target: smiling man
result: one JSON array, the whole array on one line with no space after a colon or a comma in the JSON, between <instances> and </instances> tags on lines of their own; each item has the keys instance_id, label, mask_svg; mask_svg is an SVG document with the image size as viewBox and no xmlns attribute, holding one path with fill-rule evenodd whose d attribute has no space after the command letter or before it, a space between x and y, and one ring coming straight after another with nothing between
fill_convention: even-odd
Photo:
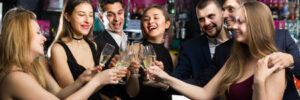
<instances>
[{"instance_id":1,"label":"smiling man","mask_svg":"<svg viewBox=\"0 0 300 100\"><path fill-rule=\"evenodd\" d=\"M112 44L112 45L116 47L114 52L112 56L119 53L118 51L120 46L121 42L124 44L125 43L127 43L127 39L126 35L123 31L124 21L124 14L125 12L122 0L102 0L101 5L101 9L103 9L103 11L107 13L106 16L109 22L108 24L109 28L100 33L95 33L100 35L94 38L94 40L97 44L99 49L98 50L98 51L102 51L106 43Z\"/></svg>"},{"instance_id":2,"label":"smiling man","mask_svg":"<svg viewBox=\"0 0 300 100\"><path fill-rule=\"evenodd\" d=\"M122 41L122 44L126 45L127 41L127 37L125 33L123 32L124 18L124 14L125 12L122 0L99 0L100 6L103 11L107 13L106 16L108 20L108 24L109 28L108 28L103 31L99 33L95 33L94 31L94 34L98 34L94 39L94 40L97 44L98 49L98 52L101 52L104 47L106 43L108 43L114 46L115 46L114 53L113 51L112 58L115 54L119 54L119 48ZM107 85L109 86L105 86L101 91L105 96L101 95L103 99L108 97L108 98L117 100L121 99L125 100L130 98L129 97L127 94L125 85ZM107 69L107 65L106 67L103 69ZM111 61L109 60L107 63L108 63Z\"/></svg>"},{"instance_id":3,"label":"smiling man","mask_svg":"<svg viewBox=\"0 0 300 100\"><path fill-rule=\"evenodd\" d=\"M175 77L185 81L189 83L197 85L202 86L201 84L197 83L195 79L193 78L199 77L200 74L204 72L204 71L209 65L212 57L214 56L215 48L222 43L228 40L230 36L225 30L223 26L222 9L222 8L219 2L215 0L200 0L197 5L196 8L197 18L201 29L204 34L198 37L196 37L183 43L181 49L177 67L176 68L174 72L170 72L171 75Z\"/></svg>"}]
</instances>

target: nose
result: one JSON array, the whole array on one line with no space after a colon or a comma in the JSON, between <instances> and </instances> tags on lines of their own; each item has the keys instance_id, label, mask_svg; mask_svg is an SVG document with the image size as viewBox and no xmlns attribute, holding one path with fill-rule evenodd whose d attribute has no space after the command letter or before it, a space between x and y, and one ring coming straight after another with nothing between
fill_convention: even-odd
<instances>
[{"instance_id":1,"label":"nose","mask_svg":"<svg viewBox=\"0 0 300 100\"><path fill-rule=\"evenodd\" d=\"M43 35L41 35L43 43L44 42L47 40L45 36Z\"/></svg>"},{"instance_id":2,"label":"nose","mask_svg":"<svg viewBox=\"0 0 300 100\"><path fill-rule=\"evenodd\" d=\"M224 10L223 13L223 17L224 19L229 17L229 13L228 10Z\"/></svg>"},{"instance_id":3,"label":"nose","mask_svg":"<svg viewBox=\"0 0 300 100\"><path fill-rule=\"evenodd\" d=\"M119 21L120 17L120 15L116 14L115 15L113 19L115 21Z\"/></svg>"},{"instance_id":4,"label":"nose","mask_svg":"<svg viewBox=\"0 0 300 100\"><path fill-rule=\"evenodd\" d=\"M205 25L209 25L211 23L209 19L207 17L205 20Z\"/></svg>"},{"instance_id":5,"label":"nose","mask_svg":"<svg viewBox=\"0 0 300 100\"><path fill-rule=\"evenodd\" d=\"M84 20L85 23L89 23L90 16L88 15L87 14Z\"/></svg>"},{"instance_id":6,"label":"nose","mask_svg":"<svg viewBox=\"0 0 300 100\"><path fill-rule=\"evenodd\" d=\"M238 23L234 23L230 28L234 30L237 30L238 28Z\"/></svg>"},{"instance_id":7,"label":"nose","mask_svg":"<svg viewBox=\"0 0 300 100\"><path fill-rule=\"evenodd\" d=\"M150 24L154 23L154 19L152 18L149 19L149 24Z\"/></svg>"}]
</instances>

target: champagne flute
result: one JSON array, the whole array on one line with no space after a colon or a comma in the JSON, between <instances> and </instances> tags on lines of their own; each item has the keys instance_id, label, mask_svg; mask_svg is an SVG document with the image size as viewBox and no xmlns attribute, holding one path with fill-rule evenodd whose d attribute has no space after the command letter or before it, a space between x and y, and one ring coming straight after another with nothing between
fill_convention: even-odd
<instances>
[{"instance_id":1,"label":"champagne flute","mask_svg":"<svg viewBox=\"0 0 300 100\"><path fill-rule=\"evenodd\" d=\"M99 63L100 66L104 65L112 55L114 51L115 47L112 45L108 43L106 43L101 53Z\"/></svg>"},{"instance_id":2,"label":"champagne flute","mask_svg":"<svg viewBox=\"0 0 300 100\"><path fill-rule=\"evenodd\" d=\"M152 57L154 63L156 61L156 57L157 57L156 53L152 45L149 45L150 47L149 46L151 54L150 54Z\"/></svg>"},{"instance_id":3,"label":"champagne flute","mask_svg":"<svg viewBox=\"0 0 300 100\"><path fill-rule=\"evenodd\" d=\"M135 62L134 61L140 64L142 59L142 49L143 45L139 42L131 42L130 47L129 45L130 53L130 58L131 62ZM133 75L137 75L139 78L140 74L138 72L137 73L133 73Z\"/></svg>"},{"instance_id":4,"label":"champagne flute","mask_svg":"<svg viewBox=\"0 0 300 100\"><path fill-rule=\"evenodd\" d=\"M121 42L119 50L120 56L119 60L118 60L115 68L118 70L123 70L128 68L130 64L130 52L128 48L129 48L128 44L126 43L127 44L123 44L123 42ZM126 83L122 78L120 81L119 79L119 84L126 84Z\"/></svg>"},{"instance_id":5,"label":"champagne flute","mask_svg":"<svg viewBox=\"0 0 300 100\"><path fill-rule=\"evenodd\" d=\"M145 47L144 45L143 56L143 67L141 67L145 70L148 70L152 65L152 63L156 61L156 55L154 50L152 46L150 45L146 45ZM151 83L155 81L150 78L148 81L148 83Z\"/></svg>"}]
</instances>

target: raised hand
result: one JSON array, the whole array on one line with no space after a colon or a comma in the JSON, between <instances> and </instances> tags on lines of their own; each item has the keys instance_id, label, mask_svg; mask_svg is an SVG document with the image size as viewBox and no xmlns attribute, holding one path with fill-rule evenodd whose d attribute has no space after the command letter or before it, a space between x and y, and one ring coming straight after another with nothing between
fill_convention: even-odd
<instances>
[{"instance_id":1,"label":"raised hand","mask_svg":"<svg viewBox=\"0 0 300 100\"><path fill-rule=\"evenodd\" d=\"M270 60L270 56L267 56L263 58L258 60L257 65L255 68L254 77L254 81L265 82L265 81L270 75L276 71L278 71L280 69L281 65L275 65L270 68L268 67L268 63Z\"/></svg>"},{"instance_id":2,"label":"raised hand","mask_svg":"<svg viewBox=\"0 0 300 100\"><path fill-rule=\"evenodd\" d=\"M267 56L270 56L269 67L272 66L277 65L281 65L282 67L280 68L285 68L293 65L294 64L294 60L292 55L286 53L280 52L275 52Z\"/></svg>"},{"instance_id":3,"label":"raised hand","mask_svg":"<svg viewBox=\"0 0 300 100\"><path fill-rule=\"evenodd\" d=\"M120 59L120 55L115 55L111 60L109 65L107 66L110 68L115 68L118 60Z\"/></svg>"},{"instance_id":4,"label":"raised hand","mask_svg":"<svg viewBox=\"0 0 300 100\"><path fill-rule=\"evenodd\" d=\"M78 79L74 82L80 82L78 83L83 84L91 80L97 73L101 71L103 66L98 66L100 67L88 68L78 77Z\"/></svg>"},{"instance_id":5,"label":"raised hand","mask_svg":"<svg viewBox=\"0 0 300 100\"><path fill-rule=\"evenodd\" d=\"M157 66L154 66L150 67L150 68L147 72L150 76L151 77L155 77L155 80L158 81L162 81L159 79L165 80L170 77L166 72Z\"/></svg>"},{"instance_id":6,"label":"raised hand","mask_svg":"<svg viewBox=\"0 0 300 100\"><path fill-rule=\"evenodd\" d=\"M101 72L97 73L93 79L99 80L102 85L111 84L117 84L118 82L121 78L118 77L118 73L119 71L115 69L108 69L106 70L105 70Z\"/></svg>"},{"instance_id":7,"label":"raised hand","mask_svg":"<svg viewBox=\"0 0 300 100\"><path fill-rule=\"evenodd\" d=\"M164 70L164 66L162 62L160 61L156 61L151 65L153 66L157 66L163 70Z\"/></svg>"},{"instance_id":8,"label":"raised hand","mask_svg":"<svg viewBox=\"0 0 300 100\"><path fill-rule=\"evenodd\" d=\"M129 71L133 74L133 73L137 74L139 71L140 65L141 67L140 63L139 63L136 61L132 61L129 67L128 66Z\"/></svg>"}]
</instances>

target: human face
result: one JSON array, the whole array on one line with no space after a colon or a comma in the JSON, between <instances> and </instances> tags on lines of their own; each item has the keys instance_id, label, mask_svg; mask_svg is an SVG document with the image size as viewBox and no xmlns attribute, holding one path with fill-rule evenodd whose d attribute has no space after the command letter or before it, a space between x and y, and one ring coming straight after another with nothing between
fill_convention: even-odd
<instances>
[{"instance_id":1,"label":"human face","mask_svg":"<svg viewBox=\"0 0 300 100\"><path fill-rule=\"evenodd\" d=\"M92 6L88 3L84 2L85 3L81 3L74 8L74 10L71 15L67 14L65 14L65 17L70 24L74 31L75 32L74 37L78 37L77 38L88 35L93 24L94 17L93 14L93 10Z\"/></svg>"},{"instance_id":2,"label":"human face","mask_svg":"<svg viewBox=\"0 0 300 100\"><path fill-rule=\"evenodd\" d=\"M33 34L32 32L33 35L30 47L31 47L32 53L34 57L41 56L44 54L44 43L46 40L46 39L43 35L40 30L40 28L36 21L34 20L32 20L31 23L32 30Z\"/></svg>"},{"instance_id":3,"label":"human face","mask_svg":"<svg viewBox=\"0 0 300 100\"><path fill-rule=\"evenodd\" d=\"M117 2L116 3L110 4L105 5L104 7L104 11L108 12L107 13L107 20L108 18L110 28L117 33L121 34L123 30L124 20L124 10L121 4L122 3Z\"/></svg>"},{"instance_id":4,"label":"human face","mask_svg":"<svg viewBox=\"0 0 300 100\"><path fill-rule=\"evenodd\" d=\"M208 5L203 9L197 9L197 13L198 21L203 32L205 32L206 35L213 38L217 37L220 33L222 29L223 25L222 12L222 10L218 8L215 4L215 3L210 2L212 3L208 3Z\"/></svg>"},{"instance_id":5,"label":"human face","mask_svg":"<svg viewBox=\"0 0 300 100\"><path fill-rule=\"evenodd\" d=\"M164 15L162 10L155 8L151 8L151 10L150 8L147 12L146 11L144 16L145 16L142 20L143 28L145 32L146 35L150 38L156 38L158 37L163 38L164 34L165 34L165 30L169 28L170 26L170 21L166 21L166 17Z\"/></svg>"},{"instance_id":6,"label":"human face","mask_svg":"<svg viewBox=\"0 0 300 100\"><path fill-rule=\"evenodd\" d=\"M236 1L238 0L226 0L224 4L223 5L224 12L223 13L223 19L224 19L228 29L232 29L232 24L233 26L235 19L235 17L236 13L235 15L236 10L240 7L240 4Z\"/></svg>"},{"instance_id":7,"label":"human face","mask_svg":"<svg viewBox=\"0 0 300 100\"><path fill-rule=\"evenodd\" d=\"M247 26L245 13L243 8L239 8L236 13L236 19L235 17L236 22L232 25L232 29L234 30L236 39L237 42L241 42L246 44L248 43L248 39Z\"/></svg>"}]
</instances>

